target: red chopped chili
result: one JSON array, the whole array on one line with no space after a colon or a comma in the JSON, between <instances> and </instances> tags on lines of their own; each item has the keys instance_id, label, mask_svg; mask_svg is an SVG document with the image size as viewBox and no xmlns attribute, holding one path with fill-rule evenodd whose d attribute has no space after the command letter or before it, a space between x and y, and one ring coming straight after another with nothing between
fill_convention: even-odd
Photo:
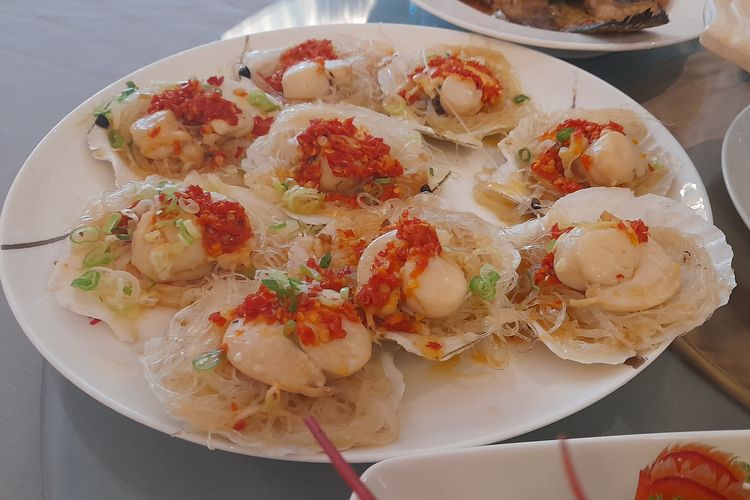
<instances>
[{"instance_id":1,"label":"red chopped chili","mask_svg":"<svg viewBox=\"0 0 750 500\"><path fill-rule=\"evenodd\" d=\"M391 155L391 148L380 138L371 135L354 124L354 117L342 121L338 119L313 119L305 130L296 137L301 153L301 164L295 178L302 184L310 183L315 187L319 187L321 175L321 163L325 159L334 176L362 180L377 178L403 176L404 170L400 162Z\"/></svg>"},{"instance_id":2,"label":"red chopped chili","mask_svg":"<svg viewBox=\"0 0 750 500\"><path fill-rule=\"evenodd\" d=\"M274 116L267 117L263 117L256 115L253 119L253 123L252 134L259 137L262 136L267 135L274 120Z\"/></svg>"},{"instance_id":3,"label":"red chopped chili","mask_svg":"<svg viewBox=\"0 0 750 500\"><path fill-rule=\"evenodd\" d=\"M235 104L223 98L216 89L204 89L198 80L191 80L182 84L176 89L170 89L152 97L150 106L147 110L149 114L168 109L173 111L178 120L187 125L194 126L202 125L215 119L225 120L229 125L234 126L238 124L241 111Z\"/></svg>"},{"instance_id":4,"label":"red chopped chili","mask_svg":"<svg viewBox=\"0 0 750 500\"><path fill-rule=\"evenodd\" d=\"M176 192L175 196L179 198L187 198L193 200L199 207L199 211L195 214L202 231L202 243L207 253L214 257L236 251L241 248L252 236L252 232L245 210L239 203L227 200L213 201L211 193L205 191L197 185L190 185L182 192ZM166 197L162 194L160 198L163 202ZM167 217L174 215L171 213L166 213Z\"/></svg>"},{"instance_id":5,"label":"red chopped chili","mask_svg":"<svg viewBox=\"0 0 750 500\"><path fill-rule=\"evenodd\" d=\"M563 194L568 194L583 188L582 184L566 177L563 162L559 155L561 147L570 147L572 137L585 138L589 143L598 139L606 131L615 131L624 134L624 129L622 125L611 121L606 124L601 124L581 119L568 119L541 135L539 140L556 140L554 144L543 153L539 159L532 163L531 170L536 176L548 182L554 189ZM583 168L587 169L591 167L592 159L585 154L580 157ZM566 135L565 139L560 141L558 135L561 131L572 128L572 133Z\"/></svg>"},{"instance_id":6,"label":"red chopped chili","mask_svg":"<svg viewBox=\"0 0 750 500\"><path fill-rule=\"evenodd\" d=\"M485 106L495 104L502 95L502 86L497 78L487 66L476 61L462 58L454 55L434 56L427 63L427 67L423 66L416 67L407 77L408 85L400 91L400 95L412 104L418 100L426 97L424 90L414 79L419 75L424 75L433 80L441 81L451 75L458 76L472 81L477 89L482 90L482 102Z\"/></svg>"}]
</instances>

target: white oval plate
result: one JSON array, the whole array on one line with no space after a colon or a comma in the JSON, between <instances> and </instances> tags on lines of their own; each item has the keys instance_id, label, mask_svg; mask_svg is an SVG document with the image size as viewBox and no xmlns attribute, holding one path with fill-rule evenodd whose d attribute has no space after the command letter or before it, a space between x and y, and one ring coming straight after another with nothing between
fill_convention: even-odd
<instances>
[{"instance_id":1,"label":"white oval plate","mask_svg":"<svg viewBox=\"0 0 750 500\"><path fill-rule=\"evenodd\" d=\"M724 139L722 146L721 162L724 181L730 196L738 213L748 228L750 228L750 105L738 114L729 127Z\"/></svg>"},{"instance_id":2,"label":"white oval plate","mask_svg":"<svg viewBox=\"0 0 750 500\"><path fill-rule=\"evenodd\" d=\"M564 467L559 440L539 442L508 444L398 458L384 461L369 468L361 477L378 500L453 500L459 498L478 500L545 499L573 500ZM652 434L574 439L567 441L572 461L583 491L589 499L630 500L634 498L640 471L651 463L665 447L680 443L700 443L715 447L724 452L733 454L744 460L750 460L750 430ZM351 500L356 500L358 496L352 495Z\"/></svg>"},{"instance_id":3,"label":"white oval plate","mask_svg":"<svg viewBox=\"0 0 750 500\"><path fill-rule=\"evenodd\" d=\"M602 52L616 52L649 49L671 45L697 38L704 29L704 10L707 0L672 0L669 10L670 22L665 25L633 33L593 35L560 32L535 28L513 23L484 13L458 0L412 0L415 4L439 18L469 30L500 39L535 47L568 51Z\"/></svg>"},{"instance_id":4,"label":"white oval plate","mask_svg":"<svg viewBox=\"0 0 750 500\"><path fill-rule=\"evenodd\" d=\"M344 453L351 462L367 462L423 451L455 448L496 442L544 426L594 403L634 377L640 371L626 366L584 366L558 359L539 345L531 352L516 356L507 370L497 371L477 367L474 374L441 371L425 361L401 355L397 361L406 378L407 387L400 413L401 435L398 441L386 446L355 449ZM206 434L182 432L180 423L168 417L142 377L137 354L128 346L116 340L103 325L90 326L87 320L57 306L46 285L54 261L64 249L64 242L34 248L0 252L1 277L9 304L32 343L58 371L87 393L109 407L147 426L199 443L207 444ZM92 159L83 141L95 105L118 94L126 81L171 80L229 72L229 67L245 48L245 39L235 38L197 47L148 66L116 82L86 101L56 125L29 157L12 185L0 221L0 242L7 244L46 239L61 234L77 220L86 200L114 186L110 166ZM283 46L313 37L353 37L386 40L405 50L438 43L479 44L500 49L514 66L525 91L539 107L549 110L567 108L575 100L580 107L622 106L638 111L657 140L681 167L671 196L696 209L704 218L711 219L707 196L699 176L685 151L662 125L635 102L610 85L566 63L528 49L457 31L402 25L343 25L310 27L255 34L248 41L252 48ZM492 217L472 201L473 173L488 160L479 150L454 158L456 175L444 188L451 204ZM210 446L246 454L227 441L213 439ZM323 461L321 454L285 457L294 460ZM278 456L271 448L261 456ZM662 351L650 355L649 363Z\"/></svg>"}]
</instances>

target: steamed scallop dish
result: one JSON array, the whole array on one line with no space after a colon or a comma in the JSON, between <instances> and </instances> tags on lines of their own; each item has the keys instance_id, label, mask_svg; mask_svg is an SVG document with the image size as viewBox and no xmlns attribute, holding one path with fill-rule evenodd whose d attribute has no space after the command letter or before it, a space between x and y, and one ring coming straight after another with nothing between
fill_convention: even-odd
<instances>
[{"instance_id":1,"label":"steamed scallop dish","mask_svg":"<svg viewBox=\"0 0 750 500\"><path fill-rule=\"evenodd\" d=\"M501 219L512 222L524 216L542 213L557 199L567 194L589 187L626 187L639 195L649 193L665 195L671 186L674 170L652 139L640 118L631 111L623 109L603 109L593 110L579 109L550 115L535 114L524 118L514 130L500 142L499 147L506 161L501 167L480 179L475 188L476 199L495 212Z\"/></svg>"},{"instance_id":2,"label":"steamed scallop dish","mask_svg":"<svg viewBox=\"0 0 750 500\"><path fill-rule=\"evenodd\" d=\"M119 190L107 193L92 203L70 235L66 253L56 264L50 285L59 303L77 313L101 320L108 324L120 339L133 342L139 338L139 317L144 311L158 306L177 309L186 305L194 298L193 293L205 278L217 272L247 272L253 269L255 262L263 260L258 247L261 240L269 240L262 235L273 216L273 208L238 193L241 203L230 197L238 188L224 184L219 179L192 174L187 185L150 177L147 181L128 183Z\"/></svg>"},{"instance_id":3,"label":"steamed scallop dish","mask_svg":"<svg viewBox=\"0 0 750 500\"><path fill-rule=\"evenodd\" d=\"M194 79L182 82L153 82L141 88L132 82L116 97L95 111L96 120L88 135L88 142L95 158L111 162L118 185L133 180L142 180L153 174L172 179L183 179L189 172L216 173L232 184L241 184L239 165L253 139L266 133L280 104L276 99L262 91L250 80L245 78L235 81L222 77L213 76L203 81Z\"/></svg>"},{"instance_id":4,"label":"steamed scallop dish","mask_svg":"<svg viewBox=\"0 0 750 500\"><path fill-rule=\"evenodd\" d=\"M415 44L396 51L386 43L337 37L310 39L281 47L259 48L254 42L273 39L251 36L238 42L233 60L210 61L232 76L129 83L94 112L95 123L81 123L95 158L111 163L115 179L71 222L48 286L70 325L105 323L90 332L113 331L95 339L139 358L149 388L188 437L256 455L305 459L320 451L303 419L313 415L339 450L398 442L400 418L407 422L404 441L384 452L413 446L414 417L428 401L469 388L502 417L516 408L499 402L537 380L539 362L568 378L570 370L615 373L571 364L620 364L635 356L654 356L674 339L703 324L728 298L735 285L731 249L720 231L681 201L668 199L675 177L688 190L690 178L676 161L682 154L658 126L628 109L545 109L556 99L524 93L516 75L532 90L540 68L519 72L485 39L471 38L472 46ZM599 22L620 22L651 2L510 2L516 8L585 9ZM108 178L105 162L91 162L106 170L81 181L78 194ZM477 393L493 383L495 394Z\"/></svg>"},{"instance_id":5,"label":"steamed scallop dish","mask_svg":"<svg viewBox=\"0 0 750 500\"><path fill-rule=\"evenodd\" d=\"M509 65L501 53L477 47L451 46L436 46L413 53L398 53L379 73L379 79L383 94L383 110L391 116L405 119L419 123L424 133L468 146L480 147L484 137L507 132L512 129L529 106L530 98L522 93Z\"/></svg>"},{"instance_id":6,"label":"steamed scallop dish","mask_svg":"<svg viewBox=\"0 0 750 500\"><path fill-rule=\"evenodd\" d=\"M571 194L556 202L545 217L508 230L513 236L522 256L521 277L514 301L532 313L531 326L545 345L559 357L583 363L621 363L633 356L642 356L700 325L710 317L714 310L727 302L735 281L731 267L732 251L721 232L682 204L656 195L634 196L630 190L619 188L593 188Z\"/></svg>"},{"instance_id":7,"label":"steamed scallop dish","mask_svg":"<svg viewBox=\"0 0 750 500\"><path fill-rule=\"evenodd\" d=\"M329 274L298 280L278 270L259 270L253 280L228 277L209 284L198 301L177 314L167 336L147 342L143 363L148 379L171 415L186 422L188 428L222 436L251 450L265 450L272 444L278 454L309 450L315 442L302 421L306 415L314 415L338 448L386 443L395 440L398 432L397 411L403 390L402 376L393 364L392 354L373 346L371 333L353 301L353 295L335 279L328 282Z\"/></svg>"},{"instance_id":8,"label":"steamed scallop dish","mask_svg":"<svg viewBox=\"0 0 750 500\"><path fill-rule=\"evenodd\" d=\"M355 303L360 307L368 325L380 338L395 342L407 351L427 359L444 361L468 349L494 366L503 366L507 360L507 338L520 336L518 329L520 316L514 309L505 295L515 283L518 254L507 241L499 236L499 231L472 214L446 209L429 195L421 195L405 204L394 199L375 209L333 222L314 237L298 240L289 252L289 272L305 264L304 259L310 255L322 259L330 266L330 270L354 280L352 291Z\"/></svg>"},{"instance_id":9,"label":"steamed scallop dish","mask_svg":"<svg viewBox=\"0 0 750 500\"><path fill-rule=\"evenodd\" d=\"M495 7L509 21L537 28L559 31L594 34L632 32L663 25L670 21L666 9L669 0L492 0L487 2Z\"/></svg>"},{"instance_id":10,"label":"steamed scallop dish","mask_svg":"<svg viewBox=\"0 0 750 500\"><path fill-rule=\"evenodd\" d=\"M278 204L292 217L310 224L327 223L332 217L364 207L375 205L390 199L405 199L418 193L428 183L429 171L439 163L432 150L408 123L391 120L385 116L365 108L348 105L303 104L286 108L277 118L269 133L255 142L249 150L247 159L242 163L247 187L261 197Z\"/></svg>"},{"instance_id":11,"label":"steamed scallop dish","mask_svg":"<svg viewBox=\"0 0 750 500\"><path fill-rule=\"evenodd\" d=\"M299 44L284 48L265 50L261 49L248 52L243 57L246 71L258 86L288 103L323 101L329 103L347 103L365 106L373 106L378 102L380 91L377 82L377 69L381 61L393 52L387 44L364 40L347 40L309 39Z\"/></svg>"}]
</instances>

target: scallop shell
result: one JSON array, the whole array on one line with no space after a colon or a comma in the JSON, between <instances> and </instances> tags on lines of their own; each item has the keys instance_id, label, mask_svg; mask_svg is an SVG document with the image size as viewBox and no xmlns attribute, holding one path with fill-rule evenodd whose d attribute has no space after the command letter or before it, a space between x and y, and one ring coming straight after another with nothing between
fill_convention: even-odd
<instances>
[{"instance_id":1,"label":"scallop shell","mask_svg":"<svg viewBox=\"0 0 750 500\"><path fill-rule=\"evenodd\" d=\"M164 332L165 321L178 310L178 306L190 301L190 291L202 283L182 283L160 285L156 296L147 289L151 281L142 276L135 267L130 264L131 256L129 247L125 248L113 264L96 269L103 273L116 269L125 280L130 280L144 292L143 299L148 305L141 303L123 312L115 312L97 299L98 295L72 287L71 282L80 276L88 269L83 263L86 251L75 247L74 243L68 242L64 255L56 262L48 285L60 305L76 313L101 320L107 324L119 339L140 345L143 340ZM245 189L224 183L219 176L212 174L205 175L190 173L182 186L197 185L207 191L236 201L241 204L250 217L254 236L270 247L277 247L281 245L276 236L268 234L266 230L271 222L283 217L283 213L272 205L254 197ZM167 179L151 175L144 181L133 181L114 191L106 192L99 197L91 199L78 225L85 225L122 210L130 210L138 196L146 198L156 193L157 185ZM260 265L268 264L261 255L253 255ZM154 327L154 322L162 327ZM141 292L134 290L136 296Z\"/></svg>"},{"instance_id":2,"label":"scallop shell","mask_svg":"<svg viewBox=\"0 0 750 500\"><path fill-rule=\"evenodd\" d=\"M272 187L273 178L283 181L299 163L299 149L295 137L305 130L314 118L343 120L353 117L356 125L376 137L382 138L391 148L391 154L402 163L405 175L397 179L402 179L406 189L417 194L421 185L427 183L429 168L439 165L441 158L436 157L432 149L409 123L395 120L369 109L347 104L298 104L284 109L277 117L268 134L257 139L248 150L247 157L241 164L245 174L245 182L249 189L263 199L276 203L281 203L283 194ZM287 213L291 217L309 224L318 225L328 223L334 218L352 210L324 203L320 210L307 214Z\"/></svg>"},{"instance_id":3,"label":"scallop shell","mask_svg":"<svg viewBox=\"0 0 750 500\"><path fill-rule=\"evenodd\" d=\"M219 173L225 181L241 185L241 172L238 165L229 161L223 168L196 166L184 166L177 163L168 167L162 166L157 160L149 160L140 154L133 143L129 127L136 120L147 115L152 97L170 88L173 88L181 82L151 82L146 86L138 89L130 94L115 97L105 106L109 110L107 128L93 124L86 136L88 146L94 158L111 163L116 185L121 186L133 181L141 181L152 175L160 175L166 178L180 180L191 171ZM219 87L224 95L238 106L251 124L256 115L271 116L276 112L262 113L241 96L259 88L247 78L242 78L238 81L230 80L225 78ZM125 144L117 150L113 145L108 134L115 130L122 138ZM249 140L237 137L238 147L242 144L249 145ZM272 96L267 96L271 101L280 105ZM235 90L243 95L236 95Z\"/></svg>"},{"instance_id":4,"label":"scallop shell","mask_svg":"<svg viewBox=\"0 0 750 500\"><path fill-rule=\"evenodd\" d=\"M426 113L419 112L412 106L407 106L404 114L395 117L418 123L418 130L428 136L456 143L468 147L481 147L483 137L505 133L514 128L522 115L533 109L528 100L518 105L512 99L521 93L520 85L512 74L510 66L501 53L487 48L477 47L440 45L410 53L398 53L378 72L378 79L385 99L396 97L407 80L409 73L419 66L423 66L430 54L451 53L463 58L476 60L486 65L493 71L503 87L502 101L489 111L483 111L474 116L457 118L449 116L439 116L431 106Z\"/></svg>"},{"instance_id":5,"label":"scallop shell","mask_svg":"<svg viewBox=\"0 0 750 500\"><path fill-rule=\"evenodd\" d=\"M545 217L504 230L516 247L523 247L557 223L560 228L576 223L596 222L603 211L607 211L619 218L630 220L642 219L650 228L674 229L690 237L696 242L696 246L706 252L708 260L715 270L715 285L718 292L718 300L714 309L727 303L736 282L732 266L733 252L722 231L696 214L692 209L674 200L653 194L635 196L629 189L596 187L582 190L563 197L552 206ZM531 325L536 329L540 339L550 350L560 357L582 363L603 363L612 364L621 363L639 353L621 344L614 349L603 344L561 337L552 332L546 332L538 325ZM712 310L702 312L697 311L693 317L687 316L676 324L666 326L658 337L667 343L701 325L710 317Z\"/></svg>"},{"instance_id":6,"label":"scallop shell","mask_svg":"<svg viewBox=\"0 0 750 500\"><path fill-rule=\"evenodd\" d=\"M332 94L324 97L320 101L328 103L345 103L373 108L377 107L380 101L380 90L377 80L377 71L381 62L393 53L393 48L388 44L383 42L340 37L332 41L335 53L339 56L339 60L344 60L351 64L354 77L352 83L344 86L335 86ZM272 88L265 79L281 68L280 58L284 52L295 46L291 45L283 48L253 50L245 53L242 62L249 68L253 82L266 92L290 104L303 102L285 100L283 94Z\"/></svg>"},{"instance_id":7,"label":"scallop shell","mask_svg":"<svg viewBox=\"0 0 750 500\"><path fill-rule=\"evenodd\" d=\"M498 147L507 161L496 171L479 181L475 189L475 193L481 202L494 210L503 219L518 221L519 217L533 213L544 213L551 203L560 196L536 182L530 171L530 162L524 163L519 159L518 152L524 148L530 150L532 158L538 157L550 146L549 141L540 141L539 137L566 119L574 119L578 118L599 123L616 122L624 126L626 135L636 141L643 152L650 161L657 161L662 166L657 170L649 173L647 177L632 187L637 195L649 193L664 195L668 192L673 180L674 172L679 165L658 145L639 116L633 111L617 108L578 109L550 114L535 113L522 119L514 130L500 142ZM531 208L532 199L537 199L538 207Z\"/></svg>"},{"instance_id":8,"label":"scallop shell","mask_svg":"<svg viewBox=\"0 0 750 500\"><path fill-rule=\"evenodd\" d=\"M360 445L390 442L396 438L398 426L398 410L405 388L403 376L394 363L392 352L383 348L377 349L364 369L347 378L328 381L338 391L328 406L324 398L310 398L299 395L287 395L286 401L290 401L290 408L281 408L275 417L287 425L284 431L276 430L258 433L255 425L256 432L243 433L232 428L237 419L268 412L262 404L239 409L249 411L244 415L230 409L231 402L255 401L267 394L269 387L232 370L231 377L212 382L213 372L199 372L193 368L192 361L202 354L216 349L223 335L207 320L210 314L231 309L241 302L246 295L257 291L259 282L252 280L227 277L213 280L205 286L198 300L175 315L166 335L147 342L141 361L146 379L168 414L184 423L185 430L206 432L206 444L210 446L211 435L220 435L245 449L267 452L270 448L277 457L303 453L309 454L315 443L301 421L311 407L332 440L341 448ZM358 409L351 420L342 421L340 403L349 402ZM320 404L325 407L325 411L315 413ZM368 397L362 397L362 391L372 391L366 393ZM326 415L335 416L332 422Z\"/></svg>"},{"instance_id":9,"label":"scallop shell","mask_svg":"<svg viewBox=\"0 0 750 500\"><path fill-rule=\"evenodd\" d=\"M381 235L383 225L395 223L404 211L408 211L410 217L420 218L435 227L443 247L444 254L454 258L463 270L468 282L471 277L478 274L482 264L488 263L497 268L501 275L496 287L497 295L496 300L485 303L467 291L466 300L459 310L447 317L425 321L425 329L417 334L376 329L376 334L381 338L395 342L409 352L431 360L446 360L494 335L499 337L509 335L504 325L518 321L518 314L505 295L515 284L517 277L516 270L520 261L520 256L500 230L472 213L453 211L438 199L430 195L422 194L406 201L392 200L373 210L344 219L340 219L322 231L332 237L335 245L337 229L354 231L357 238L361 238L369 244ZM308 240L300 243L299 248L290 250L296 263L307 253L308 258L315 247L314 242Z\"/></svg>"}]
</instances>

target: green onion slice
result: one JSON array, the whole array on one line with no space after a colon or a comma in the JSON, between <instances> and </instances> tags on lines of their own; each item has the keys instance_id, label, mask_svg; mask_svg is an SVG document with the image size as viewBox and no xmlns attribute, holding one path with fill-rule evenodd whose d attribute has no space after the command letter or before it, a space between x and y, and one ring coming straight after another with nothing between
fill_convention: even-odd
<instances>
[{"instance_id":1,"label":"green onion slice","mask_svg":"<svg viewBox=\"0 0 750 500\"><path fill-rule=\"evenodd\" d=\"M386 185L384 184L389 184L391 183L391 179L386 177L384 178L376 178L372 181L375 182L377 184Z\"/></svg>"},{"instance_id":2,"label":"green onion slice","mask_svg":"<svg viewBox=\"0 0 750 500\"><path fill-rule=\"evenodd\" d=\"M110 145L116 150L122 149L124 147L125 143L124 139L118 132L114 130L109 130L108 137Z\"/></svg>"},{"instance_id":3,"label":"green onion slice","mask_svg":"<svg viewBox=\"0 0 750 500\"><path fill-rule=\"evenodd\" d=\"M531 159L531 155L532 157L531 151L527 148L523 148L518 151L518 158L523 162L528 163Z\"/></svg>"},{"instance_id":4,"label":"green onion slice","mask_svg":"<svg viewBox=\"0 0 750 500\"><path fill-rule=\"evenodd\" d=\"M263 112L268 112L280 109L278 105L269 99L268 95L260 89L255 89L250 91L248 95L248 100L250 104L258 109Z\"/></svg>"},{"instance_id":5,"label":"green onion slice","mask_svg":"<svg viewBox=\"0 0 750 500\"><path fill-rule=\"evenodd\" d=\"M568 127L569 128L564 128L559 131L556 136L557 141L561 143L562 143L570 139L571 136L575 130L574 128Z\"/></svg>"},{"instance_id":6,"label":"green onion slice","mask_svg":"<svg viewBox=\"0 0 750 500\"><path fill-rule=\"evenodd\" d=\"M319 264L322 269L326 269L329 268L331 263L332 257L330 253L326 253L321 259Z\"/></svg>"},{"instance_id":7,"label":"green onion slice","mask_svg":"<svg viewBox=\"0 0 750 500\"><path fill-rule=\"evenodd\" d=\"M284 325L283 330L284 335L289 336L290 336L296 332L296 321L292 320L288 320Z\"/></svg>"},{"instance_id":8,"label":"green onion slice","mask_svg":"<svg viewBox=\"0 0 750 500\"><path fill-rule=\"evenodd\" d=\"M531 100L529 96L522 94L518 94L520 95L516 95L513 99L513 102L518 105L522 104L523 102Z\"/></svg>"},{"instance_id":9,"label":"green onion slice","mask_svg":"<svg viewBox=\"0 0 750 500\"><path fill-rule=\"evenodd\" d=\"M304 275L314 280L322 282L323 279L319 272L305 265L300 265L300 272Z\"/></svg>"},{"instance_id":10,"label":"green onion slice","mask_svg":"<svg viewBox=\"0 0 750 500\"><path fill-rule=\"evenodd\" d=\"M186 246L190 246L193 242L192 236L190 235L183 219L175 219L174 223L178 230L178 237Z\"/></svg>"},{"instance_id":11,"label":"green onion slice","mask_svg":"<svg viewBox=\"0 0 750 500\"><path fill-rule=\"evenodd\" d=\"M98 240L100 235L100 231L97 227L90 225L82 226L75 229L71 232L69 237L72 242L78 244L80 243L93 242Z\"/></svg>"},{"instance_id":12,"label":"green onion slice","mask_svg":"<svg viewBox=\"0 0 750 500\"><path fill-rule=\"evenodd\" d=\"M71 286L85 291L90 291L95 289L98 285L100 281L101 275L99 271L93 270L89 270L71 282Z\"/></svg>"},{"instance_id":13,"label":"green onion slice","mask_svg":"<svg viewBox=\"0 0 750 500\"><path fill-rule=\"evenodd\" d=\"M218 365L222 360L224 354L221 349L216 349L205 353L196 358L192 362L193 368L199 371L206 371L212 369Z\"/></svg>"},{"instance_id":14,"label":"green onion slice","mask_svg":"<svg viewBox=\"0 0 750 500\"><path fill-rule=\"evenodd\" d=\"M121 214L115 213L110 216L107 221L103 227L103 232L108 235L111 234L115 227L117 226L121 219Z\"/></svg>"},{"instance_id":15,"label":"green onion slice","mask_svg":"<svg viewBox=\"0 0 750 500\"><path fill-rule=\"evenodd\" d=\"M285 221L284 221L272 224L269 228L272 231L277 231L283 229L287 226L287 222Z\"/></svg>"},{"instance_id":16,"label":"green onion slice","mask_svg":"<svg viewBox=\"0 0 750 500\"><path fill-rule=\"evenodd\" d=\"M114 260L114 256L110 252L109 246L105 247L96 247L90 250L83 259L83 265L86 267L104 266L110 263Z\"/></svg>"}]
</instances>

